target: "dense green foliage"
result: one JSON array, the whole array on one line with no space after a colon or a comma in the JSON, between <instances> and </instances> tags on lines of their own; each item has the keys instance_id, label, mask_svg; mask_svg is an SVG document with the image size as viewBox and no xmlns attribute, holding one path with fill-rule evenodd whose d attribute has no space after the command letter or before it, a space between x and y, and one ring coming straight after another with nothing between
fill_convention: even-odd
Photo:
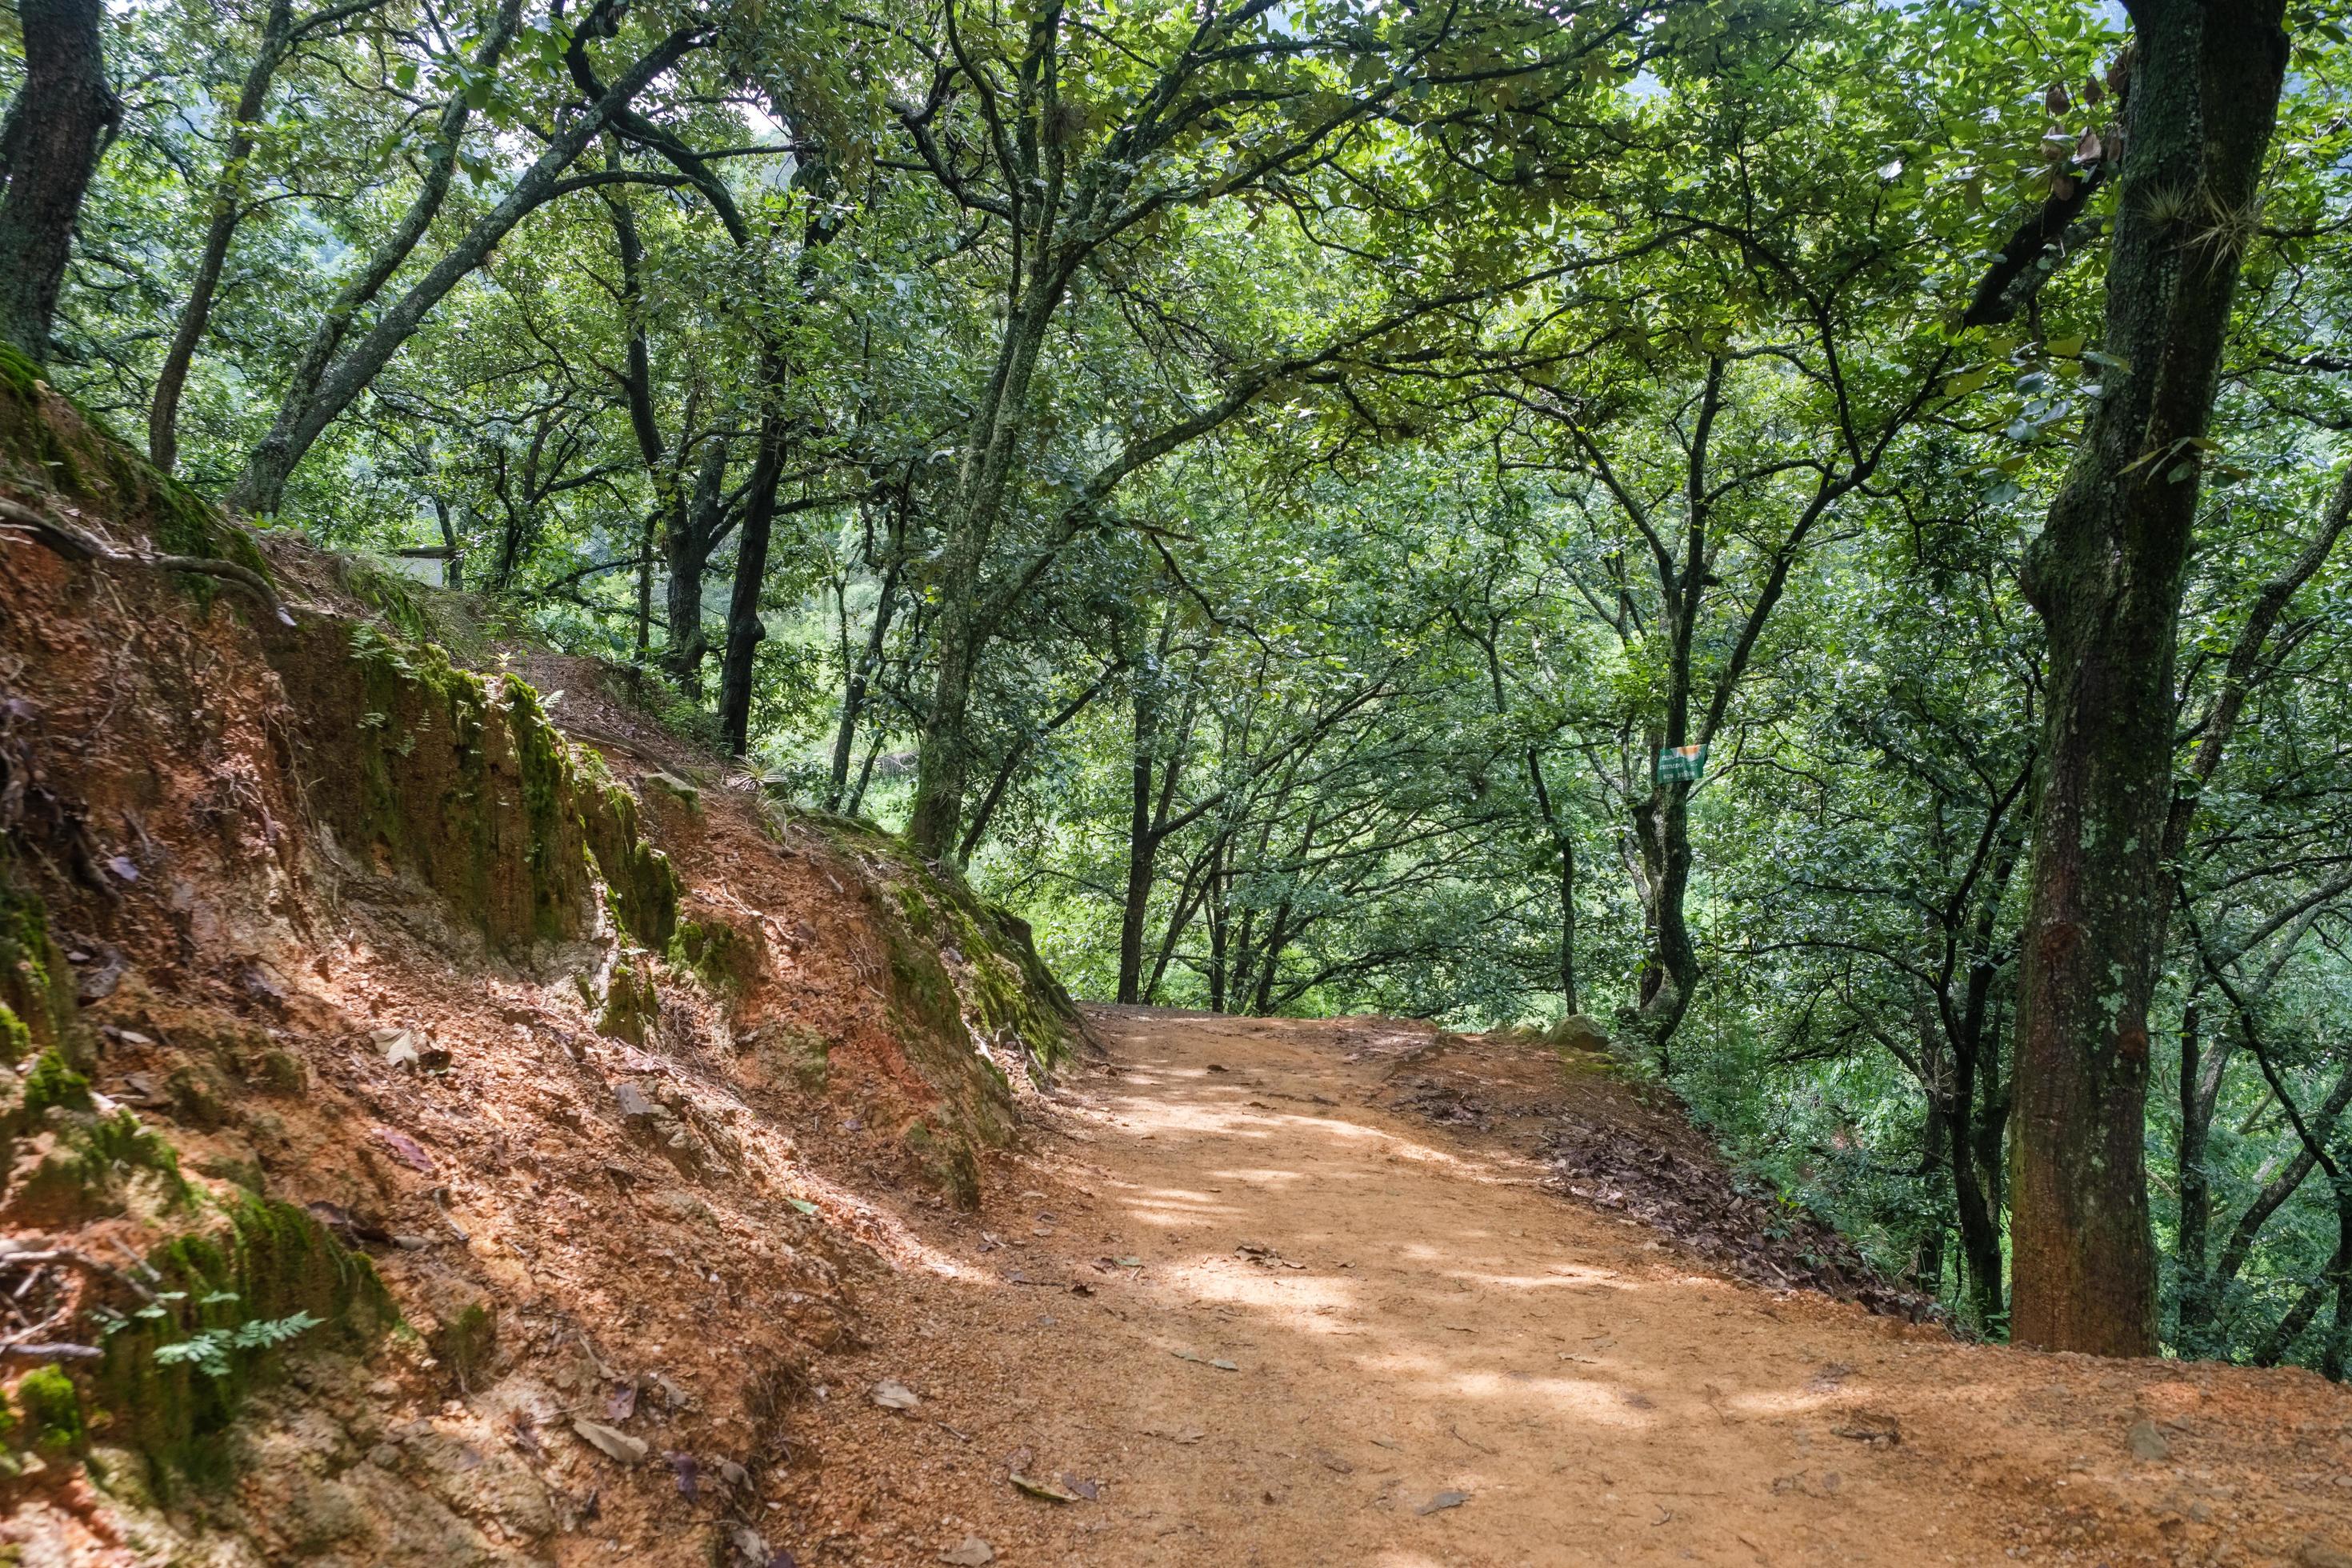
<instances>
[{"instance_id":1,"label":"dense green foliage","mask_svg":"<svg viewBox=\"0 0 2352 1568\"><path fill-rule=\"evenodd\" d=\"M1738 1154L1817 1205L1986 1333L2002 1332L2011 1028L2045 669L2019 562L2119 360L2099 345L2127 43L2105 7L1717 0L1645 6L1482 0L1435 16L1341 0L1215 7L929 4L871 15L810 0L706 10L404 1L143 0L109 14L106 49L126 114L84 208L47 374L204 491L327 544L385 552L499 601L559 644L637 665L670 710L810 805L902 827L1024 913L1078 994L1253 1012L1399 1011L1470 1025L1599 1016L1643 1070L1665 1074ZM2352 1345L2352 574L2338 434L2348 419L2345 44L2333 15L2293 15L2295 59L2259 213L2203 214L2193 191L2155 195L2245 257L2211 437L2163 458L2205 481L2179 661L2169 925L2147 1121L2168 1342L2183 1352L2343 1367ZM2054 201L2074 215L1983 328L1960 319L2021 221ZM1661 748L1706 748L1696 784L1660 778ZM628 104L598 94L653 60Z\"/></svg>"}]
</instances>

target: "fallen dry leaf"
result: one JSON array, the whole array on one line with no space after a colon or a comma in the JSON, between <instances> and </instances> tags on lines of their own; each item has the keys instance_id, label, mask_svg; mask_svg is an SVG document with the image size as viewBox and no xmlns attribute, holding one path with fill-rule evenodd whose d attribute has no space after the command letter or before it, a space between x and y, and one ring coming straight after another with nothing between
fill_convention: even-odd
<instances>
[{"instance_id":1,"label":"fallen dry leaf","mask_svg":"<svg viewBox=\"0 0 2352 1568\"><path fill-rule=\"evenodd\" d=\"M421 1173L431 1174L435 1170L434 1162L419 1143L410 1136L389 1128L377 1127L373 1133L401 1162Z\"/></svg>"},{"instance_id":2,"label":"fallen dry leaf","mask_svg":"<svg viewBox=\"0 0 2352 1568\"><path fill-rule=\"evenodd\" d=\"M649 1446L644 1441L613 1427L582 1418L575 1418L572 1425L577 1435L609 1457L624 1464L634 1465L643 1463L649 1452Z\"/></svg>"},{"instance_id":3,"label":"fallen dry leaf","mask_svg":"<svg viewBox=\"0 0 2352 1568\"><path fill-rule=\"evenodd\" d=\"M1012 1483L1021 1491L1042 1500L1065 1504L1079 1500L1077 1497L1049 1481L1039 1481L1014 1471L1008 1476Z\"/></svg>"}]
</instances>

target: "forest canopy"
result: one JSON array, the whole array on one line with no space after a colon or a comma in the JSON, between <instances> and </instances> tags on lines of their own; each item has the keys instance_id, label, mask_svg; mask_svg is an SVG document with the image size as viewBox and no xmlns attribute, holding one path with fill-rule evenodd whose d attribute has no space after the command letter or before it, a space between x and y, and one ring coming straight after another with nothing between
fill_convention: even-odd
<instances>
[{"instance_id":1,"label":"forest canopy","mask_svg":"<svg viewBox=\"0 0 2352 1568\"><path fill-rule=\"evenodd\" d=\"M1822 1211L1979 1332L2063 1347L2308 1363L2341 1378L2352 1350L2352 574L2347 317L2347 46L2339 13L2256 6L1791 0L911 4L611 0L23 0L1 20L0 332L51 383L197 493L264 527L385 558L535 635L629 669L632 696L806 808L875 818L1032 921L1045 956L1082 996L1258 1014L1405 1013L1470 1028L1597 1019L1631 1070L1667 1080L1754 1174Z\"/></svg>"}]
</instances>

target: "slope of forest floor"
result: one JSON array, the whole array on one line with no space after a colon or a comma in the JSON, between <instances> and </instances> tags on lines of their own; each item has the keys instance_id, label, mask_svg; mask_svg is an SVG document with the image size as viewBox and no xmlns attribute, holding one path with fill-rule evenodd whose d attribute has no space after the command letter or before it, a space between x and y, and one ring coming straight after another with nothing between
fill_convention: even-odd
<instances>
[{"instance_id":1,"label":"slope of forest floor","mask_svg":"<svg viewBox=\"0 0 2352 1568\"><path fill-rule=\"evenodd\" d=\"M984 1152L1012 1141L1034 1069L1082 1045L1076 1012L1030 952L1025 929L867 826L795 812L669 734L625 675L495 636L471 602L423 594L381 567L226 524L38 384L0 385L0 1564L304 1563L391 1568L593 1562L705 1564L786 1563L814 1457L796 1434L829 1354L858 1341L864 1294L887 1294L904 1218L979 1202Z\"/></svg>"}]
</instances>

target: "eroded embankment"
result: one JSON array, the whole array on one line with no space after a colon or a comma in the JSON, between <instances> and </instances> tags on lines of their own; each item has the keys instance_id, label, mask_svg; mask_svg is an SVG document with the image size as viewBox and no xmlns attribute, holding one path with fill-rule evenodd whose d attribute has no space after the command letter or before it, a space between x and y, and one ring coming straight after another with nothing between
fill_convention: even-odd
<instances>
[{"instance_id":1,"label":"eroded embankment","mask_svg":"<svg viewBox=\"0 0 2352 1568\"><path fill-rule=\"evenodd\" d=\"M866 1194L908 1188L943 1206L976 1201L983 1152L1013 1140L1016 1083L1070 1048L1076 1018L1013 921L857 824L796 817L662 732L597 666L508 647L384 572L228 526L8 363L0 373L0 1551L26 1563L179 1560L436 1564L582 1560L629 1538L633 1562L769 1562L786 1550L814 1455L794 1430L815 1367L858 1334L858 1290L901 1239Z\"/></svg>"}]
</instances>

